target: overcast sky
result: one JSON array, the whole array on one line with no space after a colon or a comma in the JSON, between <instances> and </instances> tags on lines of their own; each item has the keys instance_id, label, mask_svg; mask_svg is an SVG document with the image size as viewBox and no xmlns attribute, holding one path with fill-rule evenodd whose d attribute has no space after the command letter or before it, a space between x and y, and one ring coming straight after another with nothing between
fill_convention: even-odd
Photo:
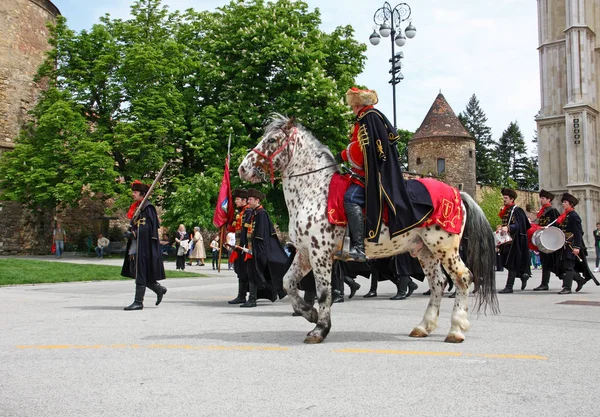
<instances>
[{"instance_id":1,"label":"overcast sky","mask_svg":"<svg viewBox=\"0 0 600 417\"><path fill-rule=\"evenodd\" d=\"M415 131L420 125L437 95L441 91L457 115L464 110L472 94L476 94L487 116L495 141L499 138L511 121L517 121L530 148L535 129L534 117L540 106L537 16L537 2L533 0L408 0L412 12L411 19L418 33L400 49L404 52L403 69L404 81L397 85L397 123L399 128ZM372 46L368 40L374 26L373 15L385 2L375 0L305 0L310 7L321 9L322 30L330 32L337 26L351 24L355 30L355 39L368 45L366 67L356 81L378 92L380 99L379 107L392 121L392 87L388 84L391 52L390 38L383 38L379 46ZM112 17L127 18L132 0L51 0L67 19L69 27L77 31L90 28L102 15L109 13ZM213 10L230 2L226 0L162 0L172 11L193 8L197 10ZM399 3L391 2L392 7Z\"/></svg>"}]
</instances>

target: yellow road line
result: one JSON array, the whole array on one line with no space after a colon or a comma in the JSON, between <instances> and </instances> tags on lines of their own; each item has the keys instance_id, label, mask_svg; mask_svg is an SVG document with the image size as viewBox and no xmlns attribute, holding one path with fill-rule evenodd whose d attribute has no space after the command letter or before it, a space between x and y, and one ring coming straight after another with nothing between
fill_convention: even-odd
<instances>
[{"instance_id":1,"label":"yellow road line","mask_svg":"<svg viewBox=\"0 0 600 417\"><path fill-rule=\"evenodd\" d=\"M59 345L19 345L15 347L21 350L33 349L42 350L107 349L164 349L210 351L292 351L291 347L269 346L254 346L250 345L240 346L203 345L171 344L151 344L147 345L131 344L91 345L76 345L63 344ZM469 353L440 351L442 352L428 351L396 350L346 348L332 351L334 353L380 354L393 355L429 356L438 357L449 357L502 359L548 360L548 356L520 354Z\"/></svg>"}]
</instances>

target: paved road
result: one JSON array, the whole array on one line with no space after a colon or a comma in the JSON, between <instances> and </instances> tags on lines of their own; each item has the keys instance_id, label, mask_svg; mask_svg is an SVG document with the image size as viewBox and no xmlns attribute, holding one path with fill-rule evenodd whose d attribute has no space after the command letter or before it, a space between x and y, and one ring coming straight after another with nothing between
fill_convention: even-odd
<instances>
[{"instance_id":1,"label":"paved road","mask_svg":"<svg viewBox=\"0 0 600 417\"><path fill-rule=\"evenodd\" d=\"M256 309L241 309L225 302L235 296L237 285L232 272L214 273L209 265L190 269L209 273L209 278L165 280L169 291L160 307L154 307L154 294L148 294L143 311L125 312L121 309L132 301L134 287L131 281L94 282L0 287L0 417L67 416L342 416L599 416L596 394L600 367L600 288L589 283L579 295L559 296L560 282L554 277L549 292L517 291L511 295L500 295L502 315L472 317L472 327L463 345L443 344L453 300L444 299L438 329L427 339L411 339L407 335L420 320L427 303L422 287L407 301L388 301L395 292L389 282L380 283L379 297L372 299L361 298L368 290L368 280L359 280L362 286L356 298L334 306L332 332L322 345L303 345L302 340L313 325L292 315L287 299L273 303L261 301ZM93 258L64 258L60 262L98 262ZM535 270L530 289L540 282L540 272ZM500 289L506 278L506 273L497 274ZM99 262L119 264L119 258ZM585 302L591 305L564 303Z\"/></svg>"}]
</instances>

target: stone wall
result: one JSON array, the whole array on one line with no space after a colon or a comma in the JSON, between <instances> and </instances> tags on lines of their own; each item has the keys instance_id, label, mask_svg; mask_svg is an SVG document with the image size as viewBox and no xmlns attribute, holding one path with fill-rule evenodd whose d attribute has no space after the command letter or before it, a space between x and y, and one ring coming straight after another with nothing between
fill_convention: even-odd
<instances>
[{"instance_id":1,"label":"stone wall","mask_svg":"<svg viewBox=\"0 0 600 417\"><path fill-rule=\"evenodd\" d=\"M408 158L409 172L413 172L424 177L430 174L446 183L455 187L475 197L476 193L475 150L475 140L464 138L441 137L439 138L422 138L409 141L408 148ZM441 157L445 161L445 172L438 174L438 161Z\"/></svg>"},{"instance_id":2,"label":"stone wall","mask_svg":"<svg viewBox=\"0 0 600 417\"><path fill-rule=\"evenodd\" d=\"M55 21L60 12L49 0L0 0L0 156L14 148L14 141L27 118L28 111L32 109L43 86L32 81L38 68L45 59L45 52L51 48L48 42L49 31L45 24ZM36 213L24 211L19 203L0 201L0 254L33 253L46 246L48 230L39 230L51 227L46 219L51 219L51 213ZM42 221L37 227L33 226L36 220Z\"/></svg>"}]
</instances>

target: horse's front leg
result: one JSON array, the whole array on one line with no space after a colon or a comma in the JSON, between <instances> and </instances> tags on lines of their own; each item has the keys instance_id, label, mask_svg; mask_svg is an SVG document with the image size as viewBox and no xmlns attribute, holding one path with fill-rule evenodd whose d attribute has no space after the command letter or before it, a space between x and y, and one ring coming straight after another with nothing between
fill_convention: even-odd
<instances>
[{"instance_id":1,"label":"horse's front leg","mask_svg":"<svg viewBox=\"0 0 600 417\"><path fill-rule=\"evenodd\" d=\"M312 344L321 343L327 336L331 328L331 309L332 301L331 278L332 266L331 262L317 262L322 266L313 267L317 293L317 298L319 306L318 317L315 328L308 333L304 341L306 344Z\"/></svg>"},{"instance_id":2,"label":"horse's front leg","mask_svg":"<svg viewBox=\"0 0 600 417\"><path fill-rule=\"evenodd\" d=\"M294 312L298 315L303 317L313 323L317 323L318 314L316 310L312 305L307 303L299 294L298 287L299 282L303 279L309 280L314 279L314 275L312 273L308 274L308 266L304 268L302 266L302 257L298 252L283 280L283 285L285 290L290 298Z\"/></svg>"},{"instance_id":3,"label":"horse's front leg","mask_svg":"<svg viewBox=\"0 0 600 417\"><path fill-rule=\"evenodd\" d=\"M419 251L419 260L426 276L427 276L431 292L428 306L422 320L410 333L409 337L427 337L437 326L438 315L445 283L444 277L440 266L440 262L426 246Z\"/></svg>"},{"instance_id":4,"label":"horse's front leg","mask_svg":"<svg viewBox=\"0 0 600 417\"><path fill-rule=\"evenodd\" d=\"M465 337L463 332L469 331L470 326L468 315L468 304L469 286L472 280L472 275L459 256L458 251L454 251L445 257L442 261L444 267L454 281L456 291L456 295L451 320L451 328L444 342L451 343L460 343L464 341Z\"/></svg>"}]
</instances>

